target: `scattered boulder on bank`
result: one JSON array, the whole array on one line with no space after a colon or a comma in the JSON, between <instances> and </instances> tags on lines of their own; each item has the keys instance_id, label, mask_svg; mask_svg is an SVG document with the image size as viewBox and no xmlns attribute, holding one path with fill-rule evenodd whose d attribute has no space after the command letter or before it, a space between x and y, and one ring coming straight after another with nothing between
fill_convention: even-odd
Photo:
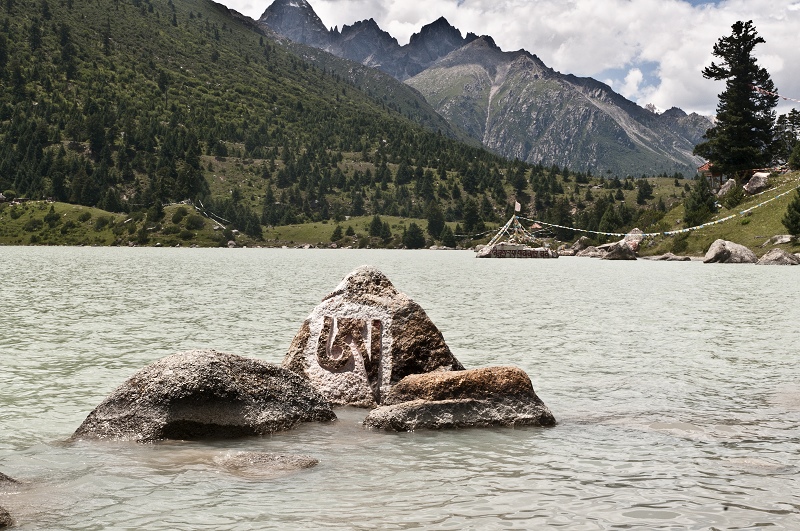
<instances>
[{"instance_id":1,"label":"scattered boulder on bank","mask_svg":"<svg viewBox=\"0 0 800 531\"><path fill-rule=\"evenodd\" d=\"M290 429L303 422L336 420L330 404L303 379L283 368L263 361L210 350L195 350L172 355L157 361L136 373L114 391L92 411L73 435L72 439L104 439L148 442L163 439L229 438L265 434Z\"/></svg>"},{"instance_id":2,"label":"scattered boulder on bank","mask_svg":"<svg viewBox=\"0 0 800 531\"><path fill-rule=\"evenodd\" d=\"M439 372L407 376L392 388L381 406L371 411L364 421L365 427L396 431L412 431L418 429L432 429L489 426L552 426L556 424L555 418L547 407L536 394L529 378L525 372L515 367L489 367L462 371Z\"/></svg>"},{"instance_id":3,"label":"scattered boulder on bank","mask_svg":"<svg viewBox=\"0 0 800 531\"><path fill-rule=\"evenodd\" d=\"M755 263L758 261L756 254L746 247L726 240L719 239L712 243L705 255L703 263Z\"/></svg>"},{"instance_id":4,"label":"scattered boulder on bank","mask_svg":"<svg viewBox=\"0 0 800 531\"><path fill-rule=\"evenodd\" d=\"M771 245L781 245L791 243L796 241L796 236L792 235L776 235L765 241L761 246L762 248Z\"/></svg>"},{"instance_id":5,"label":"scattered boulder on bank","mask_svg":"<svg viewBox=\"0 0 800 531\"><path fill-rule=\"evenodd\" d=\"M769 187L769 172L756 172L743 187L744 190L747 194L754 195L763 191Z\"/></svg>"},{"instance_id":6,"label":"scattered boulder on bank","mask_svg":"<svg viewBox=\"0 0 800 531\"><path fill-rule=\"evenodd\" d=\"M582 236L573 243L571 248L577 253L589 247L590 247L590 239L586 236Z\"/></svg>"},{"instance_id":7,"label":"scattered boulder on bank","mask_svg":"<svg viewBox=\"0 0 800 531\"><path fill-rule=\"evenodd\" d=\"M451 352L442 335L421 307L405 294L397 290L382 272L371 266L362 266L349 273L334 290L310 314L295 337L283 362L284 367L308 379L323 396L334 404L371 407L381 404L390 387L408 375L436 371L459 371L465 369Z\"/></svg>"},{"instance_id":8,"label":"scattered boulder on bank","mask_svg":"<svg viewBox=\"0 0 800 531\"><path fill-rule=\"evenodd\" d=\"M215 459L216 463L229 472L246 477L263 479L281 477L297 471L314 467L319 463L318 459L305 455L289 455L259 452L240 452L226 454Z\"/></svg>"},{"instance_id":9,"label":"scattered boulder on bank","mask_svg":"<svg viewBox=\"0 0 800 531\"><path fill-rule=\"evenodd\" d=\"M758 260L757 265L800 265L800 258L793 254L789 253L783 249L779 248L773 248L764 255Z\"/></svg>"},{"instance_id":10,"label":"scattered boulder on bank","mask_svg":"<svg viewBox=\"0 0 800 531\"><path fill-rule=\"evenodd\" d=\"M598 258L602 258L606 253L606 251L597 247L589 246L578 252L575 256L582 257Z\"/></svg>"},{"instance_id":11,"label":"scattered boulder on bank","mask_svg":"<svg viewBox=\"0 0 800 531\"><path fill-rule=\"evenodd\" d=\"M558 247L557 252L560 256L574 256L576 253L576 251L566 244L562 244L562 245Z\"/></svg>"},{"instance_id":12,"label":"scattered boulder on bank","mask_svg":"<svg viewBox=\"0 0 800 531\"><path fill-rule=\"evenodd\" d=\"M734 188L736 187L736 183L735 179L729 178L720 188L716 195L719 199L723 197Z\"/></svg>"},{"instance_id":13,"label":"scattered boulder on bank","mask_svg":"<svg viewBox=\"0 0 800 531\"><path fill-rule=\"evenodd\" d=\"M679 256L669 252L662 255L647 257L647 259L654 261L691 261L691 257L687 256Z\"/></svg>"},{"instance_id":14,"label":"scattered boulder on bank","mask_svg":"<svg viewBox=\"0 0 800 531\"><path fill-rule=\"evenodd\" d=\"M636 260L636 254L632 248L623 241L615 243L608 247L607 252L600 258L604 260Z\"/></svg>"}]
</instances>

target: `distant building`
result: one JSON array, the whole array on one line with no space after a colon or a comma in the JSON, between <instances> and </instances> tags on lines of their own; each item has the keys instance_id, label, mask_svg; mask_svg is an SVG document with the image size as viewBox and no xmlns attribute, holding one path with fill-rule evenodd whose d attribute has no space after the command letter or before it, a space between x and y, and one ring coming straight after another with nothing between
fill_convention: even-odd
<instances>
[{"instance_id":1,"label":"distant building","mask_svg":"<svg viewBox=\"0 0 800 531\"><path fill-rule=\"evenodd\" d=\"M706 163L697 168L697 176L707 179L711 188L717 190L721 187L726 178L722 173L716 170L711 162L706 162Z\"/></svg>"}]
</instances>

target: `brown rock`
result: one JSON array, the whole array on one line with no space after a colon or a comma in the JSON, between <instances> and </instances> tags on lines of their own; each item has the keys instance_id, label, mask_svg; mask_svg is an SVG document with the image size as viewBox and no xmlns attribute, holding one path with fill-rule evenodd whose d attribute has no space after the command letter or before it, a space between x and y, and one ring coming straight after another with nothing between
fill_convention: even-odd
<instances>
[{"instance_id":1,"label":"brown rock","mask_svg":"<svg viewBox=\"0 0 800 531\"><path fill-rule=\"evenodd\" d=\"M391 389L383 405L371 411L363 423L367 427L398 431L411 431L425 428L429 429L520 425L553 426L556 422L552 414L536 394L526 372L514 367L491 367L479 369L434 373L408 376Z\"/></svg>"},{"instance_id":2,"label":"brown rock","mask_svg":"<svg viewBox=\"0 0 800 531\"><path fill-rule=\"evenodd\" d=\"M208 350L199 350L176 354L157 361L133 375L92 411L73 435L72 439L105 439L147 442L162 439L230 438L265 434L290 429L305 421L330 421L336 418L329 403L303 379L287 369L259 360Z\"/></svg>"},{"instance_id":3,"label":"brown rock","mask_svg":"<svg viewBox=\"0 0 800 531\"><path fill-rule=\"evenodd\" d=\"M316 466L320 462L315 458L304 455L291 455L257 452L240 452L226 454L215 459L216 463L226 470L234 474L246 477L263 479L279 477Z\"/></svg>"},{"instance_id":4,"label":"brown rock","mask_svg":"<svg viewBox=\"0 0 800 531\"><path fill-rule=\"evenodd\" d=\"M314 387L334 404L373 407L380 403L392 385L408 375L446 370L463 370L461 363L453 356L442 335L420 306L393 286L386 276L372 266L362 266L347 275L332 293L324 298L302 325L283 361L283 366L309 379Z\"/></svg>"},{"instance_id":5,"label":"brown rock","mask_svg":"<svg viewBox=\"0 0 800 531\"><path fill-rule=\"evenodd\" d=\"M637 260L634 250L624 241L622 242L618 242L610 246L605 254L600 258L604 260Z\"/></svg>"}]
</instances>

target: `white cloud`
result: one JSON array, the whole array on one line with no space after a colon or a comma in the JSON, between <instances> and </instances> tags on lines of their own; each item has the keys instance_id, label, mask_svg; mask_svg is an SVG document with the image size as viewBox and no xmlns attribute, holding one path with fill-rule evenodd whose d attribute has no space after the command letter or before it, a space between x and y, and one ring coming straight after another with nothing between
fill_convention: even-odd
<instances>
[{"instance_id":1,"label":"white cloud","mask_svg":"<svg viewBox=\"0 0 800 531\"><path fill-rule=\"evenodd\" d=\"M712 61L712 46L720 37L730 34L730 26L738 20L751 20L767 42L756 47L754 54L770 72L782 95L800 99L800 79L786 65L796 64L800 58L796 28L800 27L800 3L775 0L726 0L694 6L684 0L546 0L427 0L421 3L402 0L308 0L327 27L340 26L372 17L402 44L424 25L442 16L463 33L490 34L502 49L510 51L522 48L537 55L549 66L561 72L594 77L609 69L622 73L609 83L624 95L641 104L652 103L661 108L677 107L706 114L714 113L721 84L702 78L701 69ZM221 0L224 4L257 19L271 1L260 5L251 0ZM657 65L655 82L635 78L644 63ZM783 101L778 112L787 112L792 106Z\"/></svg>"}]
</instances>

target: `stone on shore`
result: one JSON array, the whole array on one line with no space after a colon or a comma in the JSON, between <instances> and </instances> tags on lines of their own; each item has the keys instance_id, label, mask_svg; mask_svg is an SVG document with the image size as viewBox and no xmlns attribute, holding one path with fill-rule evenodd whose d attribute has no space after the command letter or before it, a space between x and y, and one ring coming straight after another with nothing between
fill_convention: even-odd
<instances>
[{"instance_id":1,"label":"stone on shore","mask_svg":"<svg viewBox=\"0 0 800 531\"><path fill-rule=\"evenodd\" d=\"M691 257L687 256L679 256L669 252L662 255L654 256L648 258L649 260L656 261L691 261Z\"/></svg>"},{"instance_id":2,"label":"stone on shore","mask_svg":"<svg viewBox=\"0 0 800 531\"><path fill-rule=\"evenodd\" d=\"M606 253L600 258L604 260L636 260L636 254L632 248L624 241L615 243L609 247Z\"/></svg>"},{"instance_id":3,"label":"stone on shore","mask_svg":"<svg viewBox=\"0 0 800 531\"><path fill-rule=\"evenodd\" d=\"M437 371L463 371L463 365L453 356L442 335L420 306L403 293L397 290L383 273L371 266L361 266L346 276L333 292L324 298L308 317L295 337L283 362L283 366L306 378L328 400L337 405L372 407L382 403L384 397L392 385L409 375Z\"/></svg>"},{"instance_id":4,"label":"stone on shore","mask_svg":"<svg viewBox=\"0 0 800 531\"><path fill-rule=\"evenodd\" d=\"M606 251L597 247L593 246L589 246L578 252L575 256L582 257L598 258L602 258L606 253Z\"/></svg>"},{"instance_id":5,"label":"stone on shore","mask_svg":"<svg viewBox=\"0 0 800 531\"><path fill-rule=\"evenodd\" d=\"M515 367L490 367L463 371L441 372L408 376L392 388L383 405L371 411L364 421L364 426L391 431L411 431L419 429L433 429L496 426L552 426L556 424L555 418L547 407L536 394L529 378L525 372Z\"/></svg>"},{"instance_id":6,"label":"stone on shore","mask_svg":"<svg viewBox=\"0 0 800 531\"><path fill-rule=\"evenodd\" d=\"M712 243L704 257L703 263L751 263L755 264L758 260L756 254L745 246L721 239L719 239Z\"/></svg>"},{"instance_id":7,"label":"stone on shore","mask_svg":"<svg viewBox=\"0 0 800 531\"><path fill-rule=\"evenodd\" d=\"M147 442L163 439L178 439L229 438L267 434L290 429L303 422L336 420L331 405L302 378L282 367L259 360L208 350L195 350L172 355L157 361L134 374L92 411L73 435L72 439L102 439Z\"/></svg>"},{"instance_id":8,"label":"stone on shore","mask_svg":"<svg viewBox=\"0 0 800 531\"><path fill-rule=\"evenodd\" d=\"M573 243L571 248L577 253L585 249L590 246L590 239L586 236L582 236Z\"/></svg>"},{"instance_id":9,"label":"stone on shore","mask_svg":"<svg viewBox=\"0 0 800 531\"><path fill-rule=\"evenodd\" d=\"M780 248L773 248L765 254L758 260L757 265L800 265L800 258Z\"/></svg>"},{"instance_id":10,"label":"stone on shore","mask_svg":"<svg viewBox=\"0 0 800 531\"><path fill-rule=\"evenodd\" d=\"M318 459L305 455L292 455L258 452L236 452L215 458L215 462L223 468L231 473L247 477L264 479L280 477L305 469L312 468L319 463Z\"/></svg>"}]
</instances>

